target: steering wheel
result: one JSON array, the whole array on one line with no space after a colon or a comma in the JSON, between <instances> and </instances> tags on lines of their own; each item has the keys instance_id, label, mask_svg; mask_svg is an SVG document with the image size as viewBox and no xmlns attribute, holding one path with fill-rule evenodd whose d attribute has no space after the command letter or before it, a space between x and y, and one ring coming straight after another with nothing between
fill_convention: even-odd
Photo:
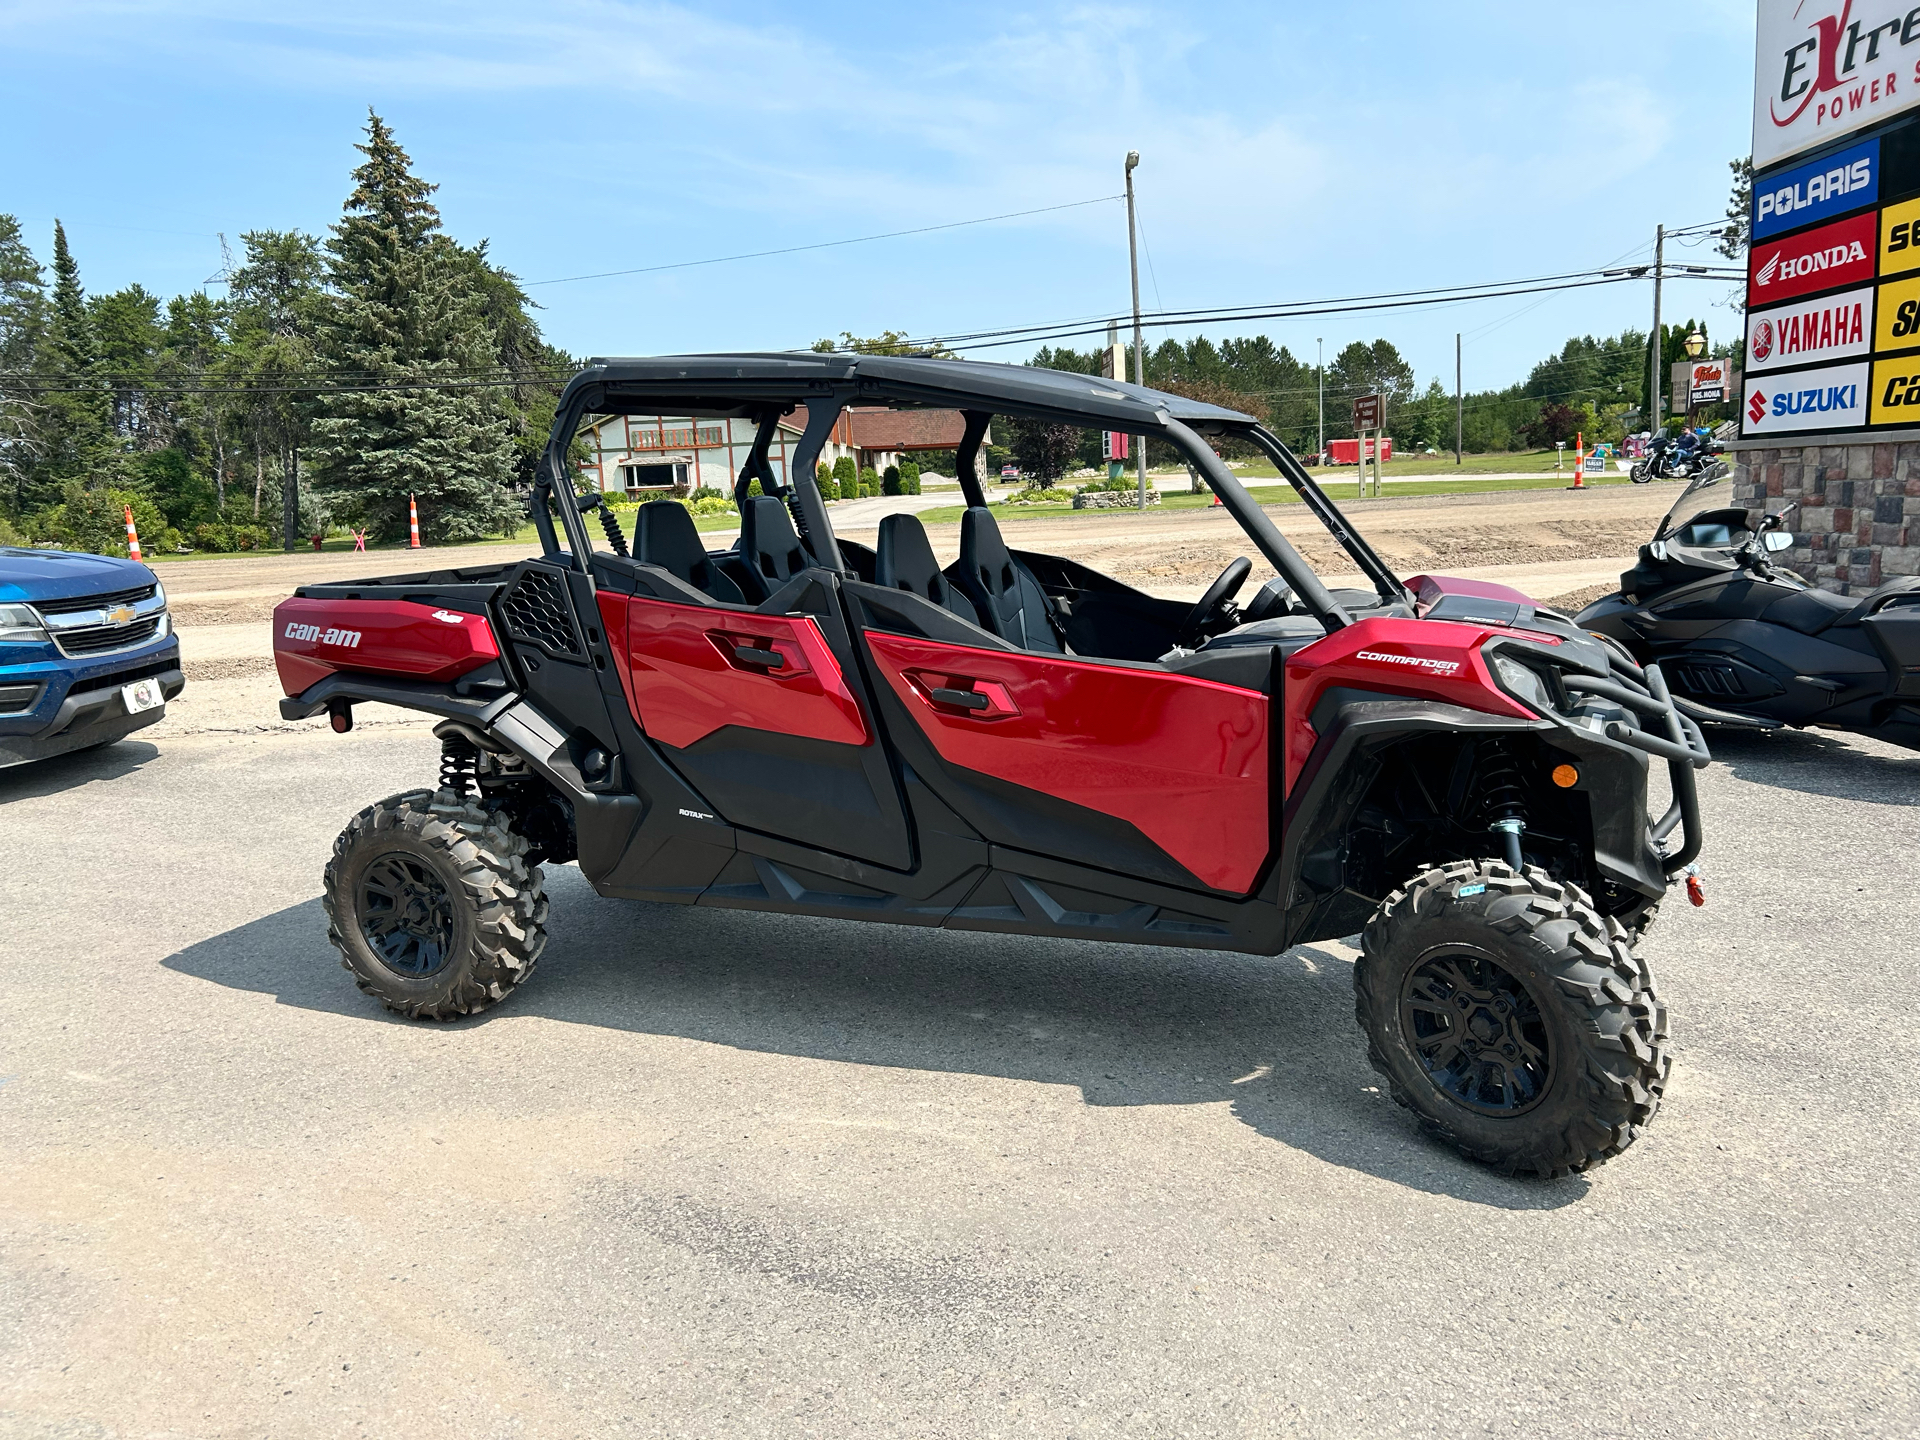
<instances>
[{"instance_id":1,"label":"steering wheel","mask_svg":"<svg viewBox=\"0 0 1920 1440\"><path fill-rule=\"evenodd\" d=\"M1251 561L1243 556L1233 560L1212 583L1184 620L1179 633L1182 641L1204 637L1207 624L1223 610L1244 584L1253 567Z\"/></svg>"}]
</instances>

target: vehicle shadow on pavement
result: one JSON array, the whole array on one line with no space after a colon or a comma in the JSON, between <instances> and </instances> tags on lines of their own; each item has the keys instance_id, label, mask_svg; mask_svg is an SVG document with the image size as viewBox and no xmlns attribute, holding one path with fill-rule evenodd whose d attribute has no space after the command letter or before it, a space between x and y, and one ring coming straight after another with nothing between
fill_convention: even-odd
<instances>
[{"instance_id":1,"label":"vehicle shadow on pavement","mask_svg":"<svg viewBox=\"0 0 1920 1440\"><path fill-rule=\"evenodd\" d=\"M1920 806L1920 752L1845 739L1833 734L1791 730L1763 731L1715 728L1707 738L1715 762L1726 766L1737 778L1749 782L1826 797L1885 805Z\"/></svg>"},{"instance_id":2,"label":"vehicle shadow on pavement","mask_svg":"<svg viewBox=\"0 0 1920 1440\"><path fill-rule=\"evenodd\" d=\"M114 781L135 773L161 753L157 746L144 740L127 739L115 743L0 769L0 806L15 800L44 797L69 791L90 783Z\"/></svg>"},{"instance_id":3,"label":"vehicle shadow on pavement","mask_svg":"<svg viewBox=\"0 0 1920 1440\"><path fill-rule=\"evenodd\" d=\"M1226 1105L1259 1134L1336 1164L1415 1189L1509 1210L1549 1210L1578 1201L1590 1187L1583 1177L1548 1182L1502 1178L1425 1137L1389 1097L1370 1067L1354 1020L1350 962L1331 951L1305 946L1276 958L1003 936L602 900L570 868L549 872L550 942L534 976L497 1009L451 1028L468 1029L524 1015L804 1058L1074 1086L1090 1106ZM355 987L325 939L326 921L317 899L262 918L167 957L165 967L228 987L275 995L282 1004L405 1026Z\"/></svg>"}]
</instances>

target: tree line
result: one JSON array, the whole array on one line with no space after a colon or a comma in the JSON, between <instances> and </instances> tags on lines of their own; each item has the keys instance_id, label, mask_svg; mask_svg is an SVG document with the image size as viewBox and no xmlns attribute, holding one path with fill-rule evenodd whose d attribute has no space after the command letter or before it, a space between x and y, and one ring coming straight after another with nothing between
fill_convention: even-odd
<instances>
[{"instance_id":1,"label":"tree line","mask_svg":"<svg viewBox=\"0 0 1920 1440\"><path fill-rule=\"evenodd\" d=\"M417 497L424 536L437 542L470 540L516 530L559 393L576 362L545 342L517 278L491 261L485 241L468 248L446 234L426 183L380 117L370 113L343 213L324 239L297 231L250 230L225 268L223 295L198 291L164 300L139 285L89 296L63 226L55 221L48 266L38 261L14 216L0 214L0 541L26 539L108 551L124 536L123 507L132 507L149 547L247 548L275 542L289 548L337 523L392 540L407 535L409 496Z\"/></svg>"}]
</instances>

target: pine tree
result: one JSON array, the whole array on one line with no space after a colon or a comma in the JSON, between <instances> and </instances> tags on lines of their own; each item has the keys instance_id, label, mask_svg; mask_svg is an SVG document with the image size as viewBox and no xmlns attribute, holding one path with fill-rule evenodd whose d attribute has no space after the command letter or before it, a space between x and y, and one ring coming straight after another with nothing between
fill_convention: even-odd
<instances>
[{"instance_id":1,"label":"pine tree","mask_svg":"<svg viewBox=\"0 0 1920 1440\"><path fill-rule=\"evenodd\" d=\"M382 537L406 534L409 494L418 497L423 532L435 541L468 541L512 527L521 509L508 487L514 461L507 408L498 391L471 382L497 376L497 348L484 316L484 301L454 243L442 232L431 186L412 173L409 158L380 117L371 112L354 188L327 244L334 295L319 325L316 350L330 384L315 408L313 451L316 488L331 495L342 513L370 523Z\"/></svg>"},{"instance_id":2,"label":"pine tree","mask_svg":"<svg viewBox=\"0 0 1920 1440\"><path fill-rule=\"evenodd\" d=\"M0 213L0 506L17 519L36 506L33 488L44 407L27 380L44 339L47 306L42 268L24 241L16 217Z\"/></svg>"},{"instance_id":3,"label":"pine tree","mask_svg":"<svg viewBox=\"0 0 1920 1440\"><path fill-rule=\"evenodd\" d=\"M39 348L36 369L45 408L41 422L41 445L34 486L35 507L55 501L65 486L107 484L114 478L115 457L110 441L110 395L100 379L95 328L89 313L77 263L70 251L63 225L56 219L54 232L53 283L44 342Z\"/></svg>"}]
</instances>

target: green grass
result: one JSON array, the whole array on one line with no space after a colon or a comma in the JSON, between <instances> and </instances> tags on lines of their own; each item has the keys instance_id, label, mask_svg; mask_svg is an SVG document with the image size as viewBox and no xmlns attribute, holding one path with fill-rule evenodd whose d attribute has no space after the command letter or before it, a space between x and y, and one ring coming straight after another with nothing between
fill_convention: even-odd
<instances>
[{"instance_id":1,"label":"green grass","mask_svg":"<svg viewBox=\"0 0 1920 1440\"><path fill-rule=\"evenodd\" d=\"M1571 472L1555 476L1551 471L1537 479L1490 479L1383 481L1380 498L1434 496L1560 489L1572 484ZM1134 508L1074 510L1070 505L1000 505L991 507L1001 521L1072 516L1094 517L1139 514ZM1302 504L1299 496L1289 485L1248 485L1249 494L1262 506ZM1208 508L1212 500L1211 494L1196 495L1183 491L1171 493L1163 491L1162 503L1149 512ZM1346 472L1348 485L1330 484L1321 476L1322 489L1343 508L1366 503L1356 498L1351 469ZM924 524L957 523L965 509L956 505L920 512ZM1588 476L1588 488L1630 483L1625 475ZM1243 483L1261 478L1243 471L1237 472Z\"/></svg>"}]
</instances>

